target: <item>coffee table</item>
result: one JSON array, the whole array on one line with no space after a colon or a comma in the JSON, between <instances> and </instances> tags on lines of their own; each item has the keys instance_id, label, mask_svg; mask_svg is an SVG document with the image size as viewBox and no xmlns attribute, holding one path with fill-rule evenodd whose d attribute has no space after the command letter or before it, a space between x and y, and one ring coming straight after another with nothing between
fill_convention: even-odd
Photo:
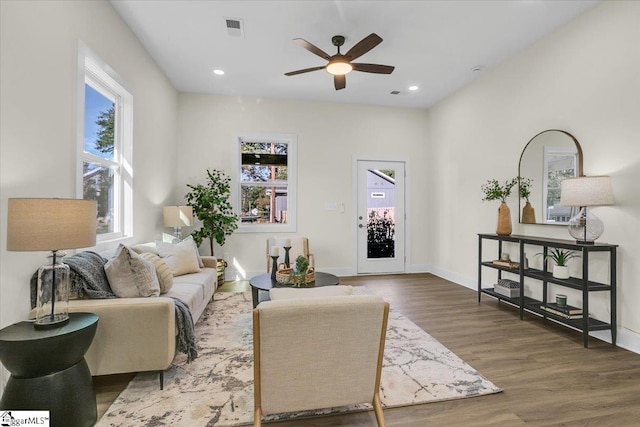
<instances>
[{"instance_id":1,"label":"coffee table","mask_svg":"<svg viewBox=\"0 0 640 427\"><path fill-rule=\"evenodd\" d=\"M252 293L253 307L255 308L259 302L259 291L268 291L273 288L284 287L296 288L289 285L283 285L279 283L274 279L272 279L270 273L265 273L251 278L249 282L251 287ZM315 281L299 287L302 288L310 288L324 286L334 286L339 284L339 279L336 275L315 271Z\"/></svg>"}]
</instances>

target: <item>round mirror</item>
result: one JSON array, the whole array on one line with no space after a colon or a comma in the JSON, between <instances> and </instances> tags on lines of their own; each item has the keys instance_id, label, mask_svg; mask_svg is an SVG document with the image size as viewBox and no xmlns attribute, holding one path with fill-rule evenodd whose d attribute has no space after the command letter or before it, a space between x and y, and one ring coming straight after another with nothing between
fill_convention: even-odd
<instances>
[{"instance_id":1,"label":"round mirror","mask_svg":"<svg viewBox=\"0 0 640 427\"><path fill-rule=\"evenodd\" d=\"M552 129L541 132L533 137L526 145L521 155L519 164L518 173L520 179L519 194L519 213L520 223L529 223L555 225L566 225L571 217L573 208L559 205L560 197L560 183L564 178L583 176L582 166L583 162L581 147L574 136L565 131Z\"/></svg>"}]
</instances>

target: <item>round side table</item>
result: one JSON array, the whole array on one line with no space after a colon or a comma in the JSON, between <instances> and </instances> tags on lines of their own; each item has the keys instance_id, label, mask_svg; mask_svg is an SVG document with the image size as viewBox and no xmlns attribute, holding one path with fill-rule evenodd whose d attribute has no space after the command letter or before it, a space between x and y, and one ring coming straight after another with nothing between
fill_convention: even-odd
<instances>
[{"instance_id":1,"label":"round side table","mask_svg":"<svg viewBox=\"0 0 640 427\"><path fill-rule=\"evenodd\" d=\"M42 330L33 328L33 322L19 322L0 330L0 360L11 373L0 402L0 409L9 410L49 410L50 426L92 426L96 423L97 413L96 402L91 375L84 356L94 337L99 317L91 313L70 313L69 323L60 327Z\"/></svg>"}]
</instances>

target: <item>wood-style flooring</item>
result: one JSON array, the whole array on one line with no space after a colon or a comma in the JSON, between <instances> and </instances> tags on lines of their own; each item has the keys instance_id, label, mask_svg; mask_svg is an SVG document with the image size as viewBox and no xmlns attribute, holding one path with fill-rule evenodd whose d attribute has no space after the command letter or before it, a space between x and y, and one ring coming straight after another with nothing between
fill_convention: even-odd
<instances>
[{"instance_id":1,"label":"wood-style flooring","mask_svg":"<svg viewBox=\"0 0 640 427\"><path fill-rule=\"evenodd\" d=\"M530 315L521 321L516 310L485 295L479 305L476 292L429 274L402 275L341 278L341 284L364 285L385 298L389 303L505 391L494 395L384 410L387 426L501 426L640 426L640 356L591 337L589 349L583 348L580 333ZM374 412L368 412L268 424L273 427L310 426L376 426ZM100 417L134 375L115 375L94 378ZM228 282L219 291L245 291L248 286L246 282Z\"/></svg>"}]
</instances>

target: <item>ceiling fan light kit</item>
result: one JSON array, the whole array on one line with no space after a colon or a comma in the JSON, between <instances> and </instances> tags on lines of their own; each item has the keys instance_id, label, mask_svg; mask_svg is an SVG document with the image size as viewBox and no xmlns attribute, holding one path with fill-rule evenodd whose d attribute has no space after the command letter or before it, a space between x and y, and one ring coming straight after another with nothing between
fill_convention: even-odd
<instances>
[{"instance_id":1,"label":"ceiling fan light kit","mask_svg":"<svg viewBox=\"0 0 640 427\"><path fill-rule=\"evenodd\" d=\"M293 41L312 53L328 61L327 65L298 70L286 73L286 77L323 69L334 76L334 84L336 91L346 87L346 80L345 75L353 70L364 72L382 74L390 74L394 71L394 66L376 64L352 63L352 61L367 53L383 41L377 34L373 33L363 39L354 46L345 54L341 54L340 49L345 40L344 36L338 35L332 37L332 44L337 47L337 53L331 56L319 48L303 39L297 38Z\"/></svg>"}]
</instances>

